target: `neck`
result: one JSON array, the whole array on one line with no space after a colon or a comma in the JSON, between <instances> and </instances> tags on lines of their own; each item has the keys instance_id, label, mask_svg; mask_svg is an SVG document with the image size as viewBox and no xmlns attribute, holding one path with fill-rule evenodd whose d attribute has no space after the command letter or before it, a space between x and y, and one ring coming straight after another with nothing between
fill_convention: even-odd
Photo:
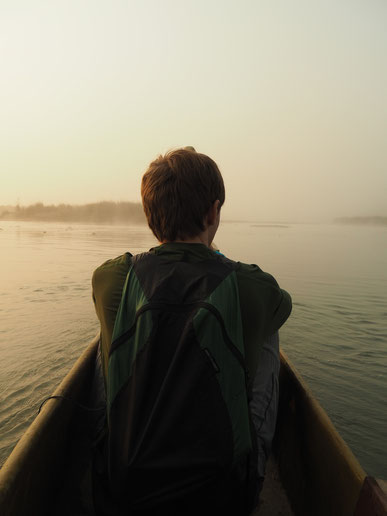
<instances>
[{"instance_id":1,"label":"neck","mask_svg":"<svg viewBox=\"0 0 387 516\"><path fill-rule=\"evenodd\" d=\"M207 232L206 230L194 237L192 237L185 239L179 239L172 241L164 241L160 242L161 244L168 243L172 243L199 244L203 244L209 247L211 246L211 242L209 240L208 230Z\"/></svg>"}]
</instances>

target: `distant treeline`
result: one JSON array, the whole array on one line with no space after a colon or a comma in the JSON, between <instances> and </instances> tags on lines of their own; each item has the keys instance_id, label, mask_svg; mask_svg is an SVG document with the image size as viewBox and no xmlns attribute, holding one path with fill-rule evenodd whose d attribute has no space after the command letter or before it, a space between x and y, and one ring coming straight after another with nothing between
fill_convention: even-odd
<instances>
[{"instance_id":1,"label":"distant treeline","mask_svg":"<svg viewBox=\"0 0 387 516\"><path fill-rule=\"evenodd\" d=\"M42 203L37 203L27 206L6 207L6 209L0 210L0 220L23 220L67 222L100 223L145 223L145 217L141 203L127 202L118 202L104 201L102 202L80 205L71 205L67 204L51 205L45 205Z\"/></svg>"},{"instance_id":2,"label":"distant treeline","mask_svg":"<svg viewBox=\"0 0 387 516\"><path fill-rule=\"evenodd\" d=\"M334 220L335 223L343 224L360 225L376 225L387 226L387 217L381 216L369 216L367 217L341 217Z\"/></svg>"}]
</instances>

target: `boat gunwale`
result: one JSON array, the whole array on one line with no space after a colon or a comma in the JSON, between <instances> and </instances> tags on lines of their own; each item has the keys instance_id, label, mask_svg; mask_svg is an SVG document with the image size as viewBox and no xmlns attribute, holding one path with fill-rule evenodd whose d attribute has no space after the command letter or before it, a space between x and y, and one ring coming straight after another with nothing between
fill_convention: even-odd
<instances>
[{"instance_id":1,"label":"boat gunwale","mask_svg":"<svg viewBox=\"0 0 387 516\"><path fill-rule=\"evenodd\" d=\"M360 464L349 446L340 434L325 410L313 394L310 388L293 364L285 352L281 348L280 352L281 364L282 367L286 368L287 373L293 377L295 382L299 384L305 396L305 400L309 403L311 408L314 412L315 417L319 420L320 424L326 428L330 432L338 447L340 447L342 454L351 466L355 476L362 484L367 474Z\"/></svg>"},{"instance_id":2,"label":"boat gunwale","mask_svg":"<svg viewBox=\"0 0 387 516\"><path fill-rule=\"evenodd\" d=\"M29 510L25 513L33 513L34 498L36 498L36 489L43 488L47 494L47 498L55 496L55 485L57 479L51 477L55 472L58 464L64 462L67 435L63 430L63 425L68 425L77 406L60 397L77 399L85 383L89 380L92 362L96 357L99 339L99 333L89 344L52 394L60 399L47 399L40 411L20 439L0 470L0 506L2 515L24 514L24 512L14 512L14 508L18 508L22 505ZM39 454L39 450L48 446L53 454L47 459L47 453ZM49 499L45 505L49 505ZM44 514L39 510L38 514ZM53 431L57 431L55 436Z\"/></svg>"},{"instance_id":3,"label":"boat gunwale","mask_svg":"<svg viewBox=\"0 0 387 516\"><path fill-rule=\"evenodd\" d=\"M326 412L312 393L309 387L287 356L281 348L280 397L276 433L273 444L273 451L278 464L281 480L288 494L294 512L298 515L308 515L323 516L327 515L348 516L353 515L365 480L368 477L346 442L340 435Z\"/></svg>"}]
</instances>

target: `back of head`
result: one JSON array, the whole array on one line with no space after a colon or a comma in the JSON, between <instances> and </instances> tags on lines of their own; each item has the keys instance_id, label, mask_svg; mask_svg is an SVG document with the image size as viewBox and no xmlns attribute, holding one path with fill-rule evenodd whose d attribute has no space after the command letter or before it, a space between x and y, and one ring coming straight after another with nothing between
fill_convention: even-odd
<instances>
[{"instance_id":1,"label":"back of head","mask_svg":"<svg viewBox=\"0 0 387 516\"><path fill-rule=\"evenodd\" d=\"M222 176L215 162L207 156L196 152L192 147L168 152L165 156L160 156L151 163L142 179L141 192L143 205L149 226L158 240L162 242L171 242L197 236L204 230L204 220L210 208L216 200L220 200L220 207L225 201L225 192Z\"/></svg>"}]
</instances>

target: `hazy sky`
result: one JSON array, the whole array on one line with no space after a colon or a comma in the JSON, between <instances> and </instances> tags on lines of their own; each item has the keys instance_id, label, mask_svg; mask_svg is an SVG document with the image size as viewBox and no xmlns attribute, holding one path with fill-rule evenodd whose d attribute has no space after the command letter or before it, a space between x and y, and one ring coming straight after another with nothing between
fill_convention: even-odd
<instances>
[{"instance_id":1,"label":"hazy sky","mask_svg":"<svg viewBox=\"0 0 387 516\"><path fill-rule=\"evenodd\" d=\"M211 156L219 164L226 183L225 217L255 220L325 220L344 215L387 215L387 2L383 0L128 0L0 0L0 178L0 204L27 204L38 201L80 203L104 200L140 200L140 178L150 161L168 149L188 145Z\"/></svg>"}]
</instances>

